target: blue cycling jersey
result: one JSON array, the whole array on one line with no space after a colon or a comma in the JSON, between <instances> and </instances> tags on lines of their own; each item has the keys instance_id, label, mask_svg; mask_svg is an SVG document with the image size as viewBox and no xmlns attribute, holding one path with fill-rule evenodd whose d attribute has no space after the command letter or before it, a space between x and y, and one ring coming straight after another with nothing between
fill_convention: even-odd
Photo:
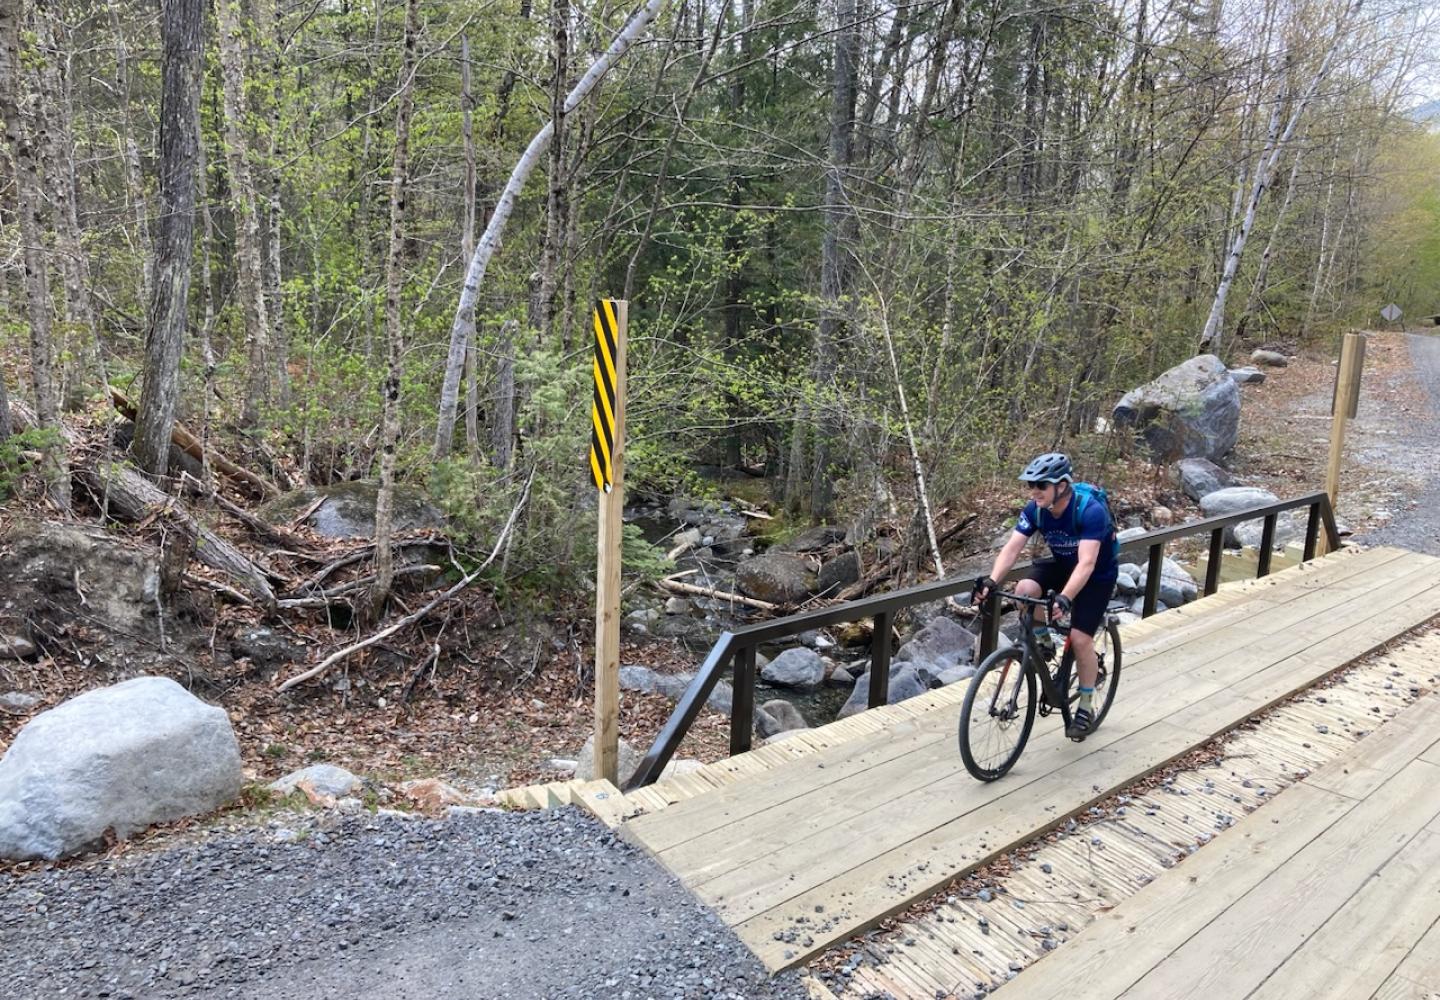
<instances>
[{"instance_id":1,"label":"blue cycling jersey","mask_svg":"<svg viewBox=\"0 0 1440 1000\"><path fill-rule=\"evenodd\" d=\"M1032 501L1028 502L1021 514L1015 530L1028 537L1040 530L1056 561L1073 564L1078 562L1078 545L1081 540L1095 540L1101 542L1100 552L1091 576L1092 581L1113 582L1118 574L1118 562L1114 552L1115 546L1107 543L1113 537L1114 527L1104 504L1095 502L1087 503L1077 517L1077 496L1072 494L1064 512L1058 518Z\"/></svg>"}]
</instances>

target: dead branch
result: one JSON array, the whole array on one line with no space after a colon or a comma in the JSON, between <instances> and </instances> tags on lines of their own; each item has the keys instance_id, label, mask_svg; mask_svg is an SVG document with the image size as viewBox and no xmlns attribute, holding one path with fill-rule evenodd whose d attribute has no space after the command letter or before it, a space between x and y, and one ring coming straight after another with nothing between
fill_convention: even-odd
<instances>
[{"instance_id":1,"label":"dead branch","mask_svg":"<svg viewBox=\"0 0 1440 1000\"><path fill-rule=\"evenodd\" d=\"M312 589L337 570L370 558L373 552L373 544L366 545L328 563L294 588L293 594L303 593ZM439 536L422 536L417 538L396 540L393 544L397 547L420 547L440 545L450 547L448 540Z\"/></svg>"},{"instance_id":2,"label":"dead branch","mask_svg":"<svg viewBox=\"0 0 1440 1000\"><path fill-rule=\"evenodd\" d=\"M760 610L773 611L778 609L778 605L734 593L682 583L672 577L660 580L659 585L668 590L678 593L700 596L742 604Z\"/></svg>"},{"instance_id":3,"label":"dead branch","mask_svg":"<svg viewBox=\"0 0 1440 1000\"><path fill-rule=\"evenodd\" d=\"M217 491L186 473L181 472L181 484L210 501L244 525L259 538L270 543L298 549L314 548L307 540L275 526L267 522L234 503Z\"/></svg>"},{"instance_id":4,"label":"dead branch","mask_svg":"<svg viewBox=\"0 0 1440 1000\"><path fill-rule=\"evenodd\" d=\"M893 574L902 555L902 551L898 550L879 563L859 580L838 593L833 601L837 603L853 600L865 594L873 587ZM936 542L937 547L941 547L977 520L978 515L971 514L964 517L940 536Z\"/></svg>"},{"instance_id":5,"label":"dead branch","mask_svg":"<svg viewBox=\"0 0 1440 1000\"><path fill-rule=\"evenodd\" d=\"M374 576L367 576L341 585L313 596L298 598L282 598L277 601L277 606L281 608L322 608L346 596L368 589L374 582ZM443 567L430 564L418 564L397 568L393 575L397 578L407 575L439 572Z\"/></svg>"},{"instance_id":6,"label":"dead branch","mask_svg":"<svg viewBox=\"0 0 1440 1000\"><path fill-rule=\"evenodd\" d=\"M453 598L471 585L495 560L504 548L519 516L527 502L535 473L532 469L520 496L490 554L482 564L443 593L417 611L363 640L335 652L314 667L285 681L276 688L276 693L282 693L304 681L320 675L342 660L356 652L380 642L410 625L421 620L437 607Z\"/></svg>"},{"instance_id":7,"label":"dead branch","mask_svg":"<svg viewBox=\"0 0 1440 1000\"><path fill-rule=\"evenodd\" d=\"M256 490L267 500L279 496L280 490L274 484L252 472L230 461L211 448L208 453L208 463L224 475L242 482ZM184 452L202 463L207 460L207 452L200 442L178 419L173 426L171 441ZM132 422L136 420L137 412L135 405L117 387L109 386L112 402L118 411Z\"/></svg>"}]
</instances>

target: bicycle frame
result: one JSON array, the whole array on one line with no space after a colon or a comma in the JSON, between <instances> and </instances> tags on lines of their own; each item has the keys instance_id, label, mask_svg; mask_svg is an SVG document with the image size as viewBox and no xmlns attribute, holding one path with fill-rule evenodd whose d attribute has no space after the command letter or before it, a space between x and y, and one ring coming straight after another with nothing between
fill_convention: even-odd
<instances>
[{"instance_id":1,"label":"bicycle frame","mask_svg":"<svg viewBox=\"0 0 1440 1000\"><path fill-rule=\"evenodd\" d=\"M1011 692L1005 710L1013 714L1018 710L1019 686L1025 671L1034 671L1040 685L1042 695L1050 705L1060 711L1064 728L1068 729L1073 721L1067 697L1059 689L1057 673L1052 673L1048 663L1036 644L1034 634L1035 608L1046 607L1046 626L1066 634L1066 647L1068 647L1070 627L1057 625L1048 615L1049 600L1033 599L1007 592L1003 597L1021 605L1020 610L1022 655L1020 665L1022 672ZM1009 680L1008 675L997 686L988 709L993 717L1000 708L998 701ZM1064 649L1056 651L1063 661Z\"/></svg>"}]
</instances>

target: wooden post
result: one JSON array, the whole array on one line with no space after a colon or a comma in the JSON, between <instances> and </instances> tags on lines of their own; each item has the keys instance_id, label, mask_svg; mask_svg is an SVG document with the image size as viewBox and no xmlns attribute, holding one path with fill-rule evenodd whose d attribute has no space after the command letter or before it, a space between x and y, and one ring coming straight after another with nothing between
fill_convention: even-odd
<instances>
[{"instance_id":1,"label":"wooden post","mask_svg":"<svg viewBox=\"0 0 1440 1000\"><path fill-rule=\"evenodd\" d=\"M1332 423L1325 486L1325 491L1329 496L1332 510L1336 510L1347 420L1356 415L1364 361L1366 337L1360 333L1348 332L1343 337L1332 409ZM1320 541L1320 554L1329 550L1328 536Z\"/></svg>"},{"instance_id":2,"label":"wooden post","mask_svg":"<svg viewBox=\"0 0 1440 1000\"><path fill-rule=\"evenodd\" d=\"M623 518L623 462L625 415L627 301L621 300L598 301L594 316L595 349L590 466L595 485L600 492L598 508L597 557L597 602L595 655L594 775L618 784L619 639L620 633L621 562Z\"/></svg>"}]
</instances>

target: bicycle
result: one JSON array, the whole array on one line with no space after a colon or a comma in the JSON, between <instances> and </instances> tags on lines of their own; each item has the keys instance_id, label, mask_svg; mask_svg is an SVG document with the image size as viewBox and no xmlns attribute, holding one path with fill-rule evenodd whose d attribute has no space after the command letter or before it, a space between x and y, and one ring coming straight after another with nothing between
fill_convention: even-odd
<instances>
[{"instance_id":1,"label":"bicycle","mask_svg":"<svg viewBox=\"0 0 1440 1000\"><path fill-rule=\"evenodd\" d=\"M1073 721L1072 707L1079 701L1079 682L1070 645L1069 627L1056 624L1048 615L1052 597L1034 599L1007 592L1003 597L1020 606L1021 644L996 650L983 661L972 678L962 706L959 724L959 747L965 767L978 781L995 781L1008 772L1017 761L1030 734L1036 714L1047 716L1058 707L1066 731ZM1107 612L1103 628L1097 632L1095 642L1099 669L1096 680L1095 717L1091 733L1103 722L1114 700L1120 676L1121 649L1117 618ZM1036 607L1046 607L1046 628L1065 633L1064 648L1054 674L1049 669L1054 654L1053 642L1047 638L1048 651L1043 648L1034 628Z\"/></svg>"}]
</instances>

